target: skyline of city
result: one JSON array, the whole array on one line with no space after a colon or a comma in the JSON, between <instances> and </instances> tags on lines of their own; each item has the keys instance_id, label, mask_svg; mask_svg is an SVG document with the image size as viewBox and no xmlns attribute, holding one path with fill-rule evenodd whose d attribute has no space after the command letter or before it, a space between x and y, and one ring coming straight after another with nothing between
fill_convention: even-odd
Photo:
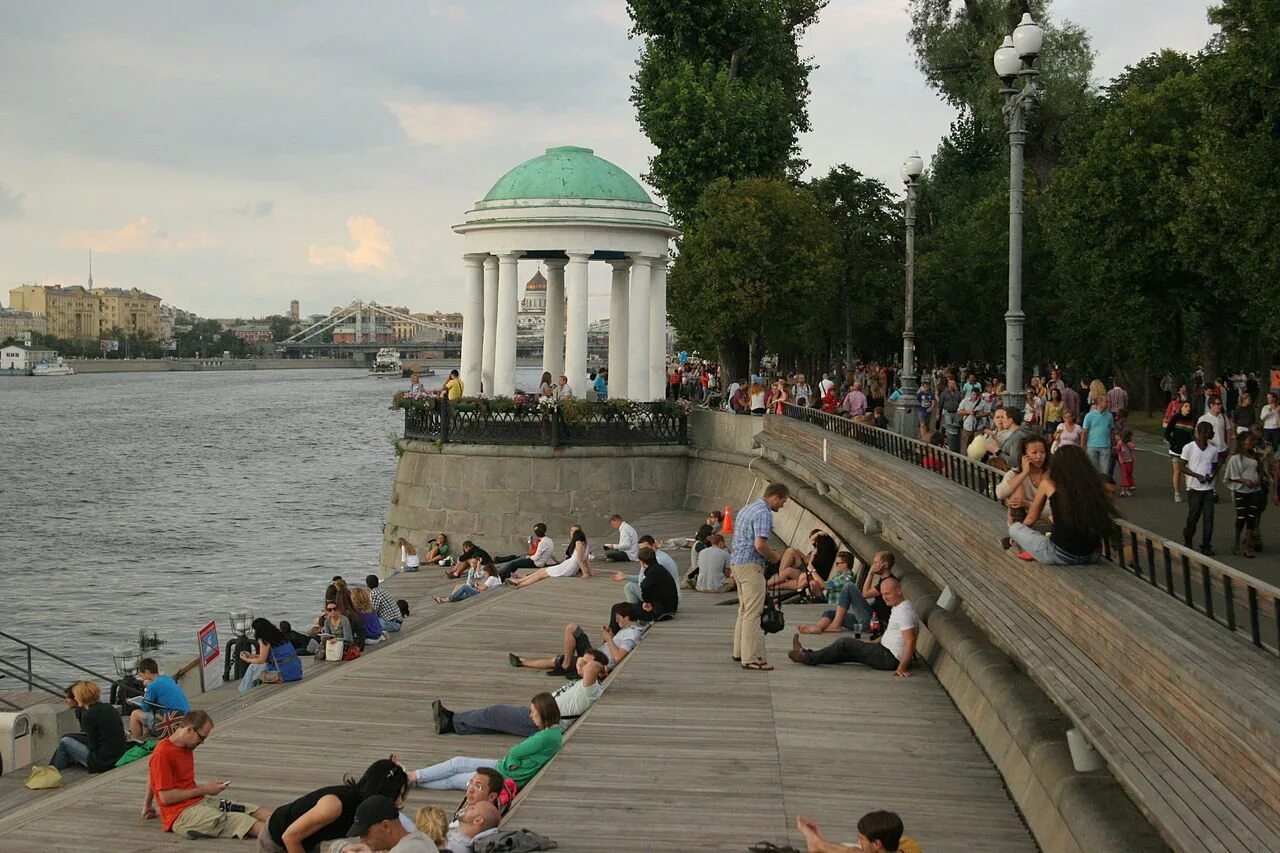
<instances>
[{"instance_id":1,"label":"skyline of city","mask_svg":"<svg viewBox=\"0 0 1280 853\"><path fill-rule=\"evenodd\" d=\"M23 132L0 142L0 234L11 248L3 274L11 287L27 282L79 284L91 248L100 284L144 289L204 316L275 314L291 298L328 306L360 298L448 311L461 309L462 242L450 229L506 170L557 143L585 144L639 178L652 150L636 124L628 97L638 43L628 40L625 4L619 1L578 4L558 15L503 3L390 4L376 20L338 4L309 4L305 15L289 8L174 10L157 3L140 3L143 14L83 2L15 8L8 19L3 66L15 78L34 63L46 70L27 87L0 93L0 107ZM815 175L842 161L898 189L897 166L914 149L928 156L954 116L919 75L905 37L909 21L901 0L853 0L829 5L803 43L813 62L812 130L799 141ZM1160 46L1197 51L1210 35L1204 0L1115 4L1097 0L1058 0L1053 14L1086 27L1094 41L1099 83ZM590 312L593 320L607 315L607 272L592 270ZM249 30L255 34L232 68L223 61ZM524 262L519 277L531 276L534 262Z\"/></svg>"}]
</instances>

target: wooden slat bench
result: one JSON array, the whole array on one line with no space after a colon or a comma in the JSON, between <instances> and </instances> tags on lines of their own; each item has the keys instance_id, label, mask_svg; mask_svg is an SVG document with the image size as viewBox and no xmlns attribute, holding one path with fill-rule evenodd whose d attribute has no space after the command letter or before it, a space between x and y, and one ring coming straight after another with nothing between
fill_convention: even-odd
<instances>
[{"instance_id":1,"label":"wooden slat bench","mask_svg":"<svg viewBox=\"0 0 1280 853\"><path fill-rule=\"evenodd\" d=\"M789 418L768 418L758 441L786 469L811 483L824 483L859 516L879 520L886 533L937 585L948 586L963 600L963 611L1018 663L1089 738L1139 806L1175 849L1280 850L1280 661L1145 582L1110 566L1056 567L1024 563L1001 551L998 542L1005 529L1000 507L942 477L855 442Z\"/></svg>"}]
</instances>

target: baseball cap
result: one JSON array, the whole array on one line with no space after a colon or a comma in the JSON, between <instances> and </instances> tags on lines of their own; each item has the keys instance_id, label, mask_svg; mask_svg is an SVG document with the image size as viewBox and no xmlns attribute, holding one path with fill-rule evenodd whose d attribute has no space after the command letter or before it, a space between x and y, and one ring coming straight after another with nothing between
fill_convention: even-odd
<instances>
[{"instance_id":1,"label":"baseball cap","mask_svg":"<svg viewBox=\"0 0 1280 853\"><path fill-rule=\"evenodd\" d=\"M379 795L374 795L364 800L356 809L353 823L350 832L350 836L362 836L369 832L372 826L383 821L399 819L399 811L392 799Z\"/></svg>"}]
</instances>

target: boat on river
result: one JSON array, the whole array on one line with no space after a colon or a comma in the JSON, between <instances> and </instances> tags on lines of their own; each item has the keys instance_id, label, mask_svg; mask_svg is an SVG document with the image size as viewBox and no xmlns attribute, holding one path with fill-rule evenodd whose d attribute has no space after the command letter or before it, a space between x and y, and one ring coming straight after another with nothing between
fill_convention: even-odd
<instances>
[{"instance_id":1,"label":"boat on river","mask_svg":"<svg viewBox=\"0 0 1280 853\"><path fill-rule=\"evenodd\" d=\"M42 361L36 364L32 369L32 376L56 376L75 375L75 371L70 365L66 364L63 358L60 356L53 361Z\"/></svg>"},{"instance_id":2,"label":"boat on river","mask_svg":"<svg viewBox=\"0 0 1280 853\"><path fill-rule=\"evenodd\" d=\"M385 347L378 350L371 368L368 372L369 376L376 378L402 378L403 364L396 349L389 347Z\"/></svg>"}]
</instances>

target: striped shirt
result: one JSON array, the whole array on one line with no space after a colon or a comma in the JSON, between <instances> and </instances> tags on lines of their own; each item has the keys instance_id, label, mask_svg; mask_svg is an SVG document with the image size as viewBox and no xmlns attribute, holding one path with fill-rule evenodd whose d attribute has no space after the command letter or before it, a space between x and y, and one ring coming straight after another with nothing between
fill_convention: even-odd
<instances>
[{"instance_id":1,"label":"striped shirt","mask_svg":"<svg viewBox=\"0 0 1280 853\"><path fill-rule=\"evenodd\" d=\"M755 543L756 536L768 539L772 532L772 512L764 499L758 499L740 509L734 521L733 547L730 562L734 565L753 563L766 566L766 559L756 550Z\"/></svg>"}]
</instances>

